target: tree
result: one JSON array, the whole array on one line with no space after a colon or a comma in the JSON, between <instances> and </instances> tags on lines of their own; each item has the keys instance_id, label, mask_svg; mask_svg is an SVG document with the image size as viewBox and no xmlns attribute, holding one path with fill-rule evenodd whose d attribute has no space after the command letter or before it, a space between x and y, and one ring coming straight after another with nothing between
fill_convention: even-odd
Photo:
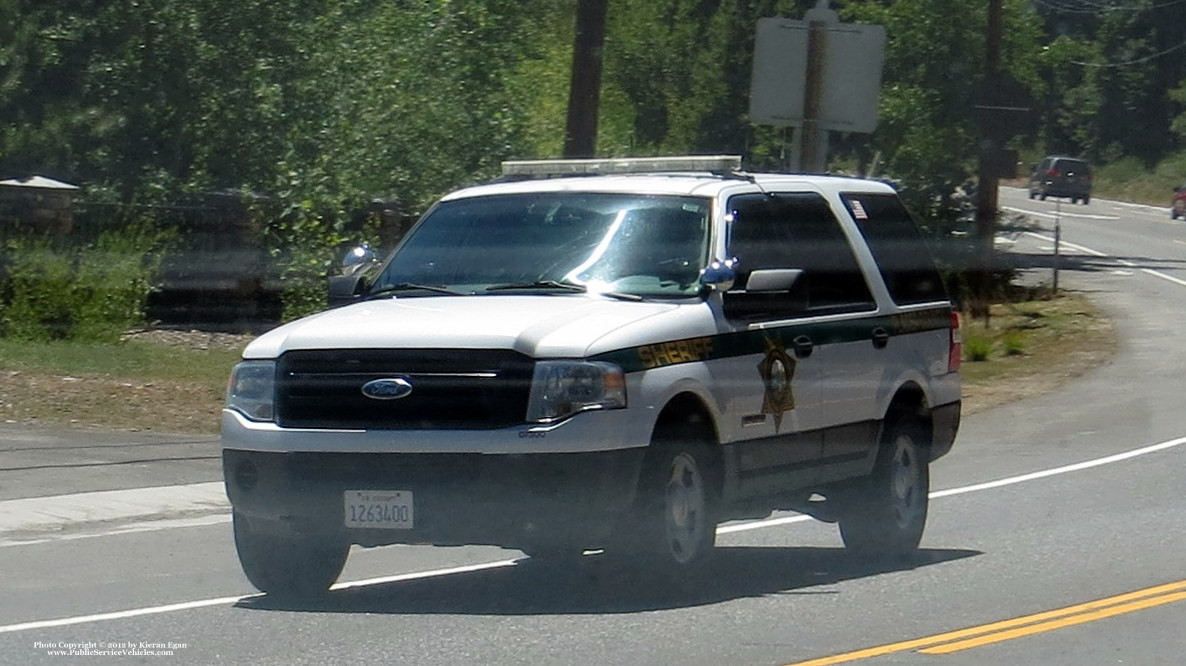
<instances>
[{"instance_id":1,"label":"tree","mask_svg":"<svg viewBox=\"0 0 1186 666\"><path fill-rule=\"evenodd\" d=\"M1053 38L1043 54L1044 79L1047 83L1046 144L1054 151L1084 154L1099 161L1111 161L1130 155L1152 164L1178 146L1171 124L1179 108L1169 92L1186 77L1186 61L1181 57L1186 43L1186 25L1181 24L1180 5L1152 0L1134 0L1128 3L1101 6L1097 3L1068 2L1039 9Z\"/></svg>"}]
</instances>

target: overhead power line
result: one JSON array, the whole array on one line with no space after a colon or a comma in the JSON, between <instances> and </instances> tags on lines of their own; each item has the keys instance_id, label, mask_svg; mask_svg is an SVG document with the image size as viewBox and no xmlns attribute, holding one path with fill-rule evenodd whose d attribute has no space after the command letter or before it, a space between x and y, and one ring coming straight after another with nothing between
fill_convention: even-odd
<instances>
[{"instance_id":1,"label":"overhead power line","mask_svg":"<svg viewBox=\"0 0 1186 666\"><path fill-rule=\"evenodd\" d=\"M1105 2L1095 2L1091 0L1031 0L1035 4L1045 7L1060 13L1085 14L1096 14L1102 12L1137 12L1158 9L1186 4L1186 0L1165 0L1150 5L1140 6L1132 4L1121 4Z\"/></svg>"},{"instance_id":2,"label":"overhead power line","mask_svg":"<svg viewBox=\"0 0 1186 666\"><path fill-rule=\"evenodd\" d=\"M1089 67L1106 68L1121 67L1143 63L1156 59L1184 48L1186 48L1186 40L1176 45L1163 50L1159 52L1131 60L1119 62L1095 63L1086 62L1071 60L1073 64Z\"/></svg>"}]
</instances>

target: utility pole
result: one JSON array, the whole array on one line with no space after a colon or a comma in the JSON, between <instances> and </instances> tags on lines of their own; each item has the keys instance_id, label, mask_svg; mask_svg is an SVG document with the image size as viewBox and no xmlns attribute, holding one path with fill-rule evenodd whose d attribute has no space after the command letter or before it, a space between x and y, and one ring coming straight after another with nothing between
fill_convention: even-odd
<instances>
[{"instance_id":1,"label":"utility pole","mask_svg":"<svg viewBox=\"0 0 1186 666\"><path fill-rule=\"evenodd\" d=\"M595 154L598 121L600 90L608 0L578 0L568 107L564 147L564 158L592 158Z\"/></svg>"},{"instance_id":2,"label":"utility pole","mask_svg":"<svg viewBox=\"0 0 1186 666\"><path fill-rule=\"evenodd\" d=\"M826 171L826 133L819 129L820 110L824 84L823 64L826 52L827 24L821 20L810 20L809 24L803 118L801 130L801 158L800 170L812 173L819 173ZM821 0L816 8L826 10L825 2Z\"/></svg>"},{"instance_id":3,"label":"utility pole","mask_svg":"<svg viewBox=\"0 0 1186 666\"><path fill-rule=\"evenodd\" d=\"M1002 14L1002 0L989 0L988 22L986 40L984 87L981 103L980 125L981 135L979 158L976 219L977 256L974 271L972 302L972 314L983 318L987 326L989 320L989 305L991 301L991 276L994 265L994 239L999 200L999 176L1001 169L1000 109L998 101L1002 86L1001 68Z\"/></svg>"}]
</instances>

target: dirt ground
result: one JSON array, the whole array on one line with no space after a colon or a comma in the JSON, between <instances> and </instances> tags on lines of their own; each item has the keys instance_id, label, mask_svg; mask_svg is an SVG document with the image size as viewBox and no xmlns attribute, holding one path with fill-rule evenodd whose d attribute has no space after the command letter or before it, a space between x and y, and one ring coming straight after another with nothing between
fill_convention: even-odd
<instances>
[{"instance_id":1,"label":"dirt ground","mask_svg":"<svg viewBox=\"0 0 1186 666\"><path fill-rule=\"evenodd\" d=\"M212 434L217 432L225 388L167 381L140 381L97 375L61 376L0 369L0 422L29 425L65 425L82 428ZM251 335L179 330L148 330L130 333L125 337L182 349L240 349L250 341Z\"/></svg>"},{"instance_id":2,"label":"dirt ground","mask_svg":"<svg viewBox=\"0 0 1186 666\"><path fill-rule=\"evenodd\" d=\"M104 376L55 376L0 369L0 422L138 431L216 434L225 387L187 383L131 380ZM985 363L963 361L964 399L963 411L966 415L1050 391L1110 360L1116 343L1111 322L1084 299L1072 299L1058 305L1061 329L1054 328L1027 339L1025 353L995 356ZM181 349L240 349L250 341L252 335L176 330L148 330L129 334L129 338ZM1031 327L1032 314L1002 311L994 319L997 328ZM979 323L965 320L965 339L977 336Z\"/></svg>"}]
</instances>

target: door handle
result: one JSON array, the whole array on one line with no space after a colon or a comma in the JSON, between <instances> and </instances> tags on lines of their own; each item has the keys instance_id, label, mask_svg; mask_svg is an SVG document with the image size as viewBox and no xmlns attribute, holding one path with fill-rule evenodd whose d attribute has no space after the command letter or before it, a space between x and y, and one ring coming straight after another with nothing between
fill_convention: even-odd
<instances>
[{"instance_id":1,"label":"door handle","mask_svg":"<svg viewBox=\"0 0 1186 666\"><path fill-rule=\"evenodd\" d=\"M874 329L871 334L873 346L878 349L885 348L888 344L890 337L889 333L883 328L879 327Z\"/></svg>"},{"instance_id":2,"label":"door handle","mask_svg":"<svg viewBox=\"0 0 1186 666\"><path fill-rule=\"evenodd\" d=\"M791 345L794 355L798 358L807 358L812 354L813 348L813 342L809 337L802 335L792 339Z\"/></svg>"}]
</instances>

